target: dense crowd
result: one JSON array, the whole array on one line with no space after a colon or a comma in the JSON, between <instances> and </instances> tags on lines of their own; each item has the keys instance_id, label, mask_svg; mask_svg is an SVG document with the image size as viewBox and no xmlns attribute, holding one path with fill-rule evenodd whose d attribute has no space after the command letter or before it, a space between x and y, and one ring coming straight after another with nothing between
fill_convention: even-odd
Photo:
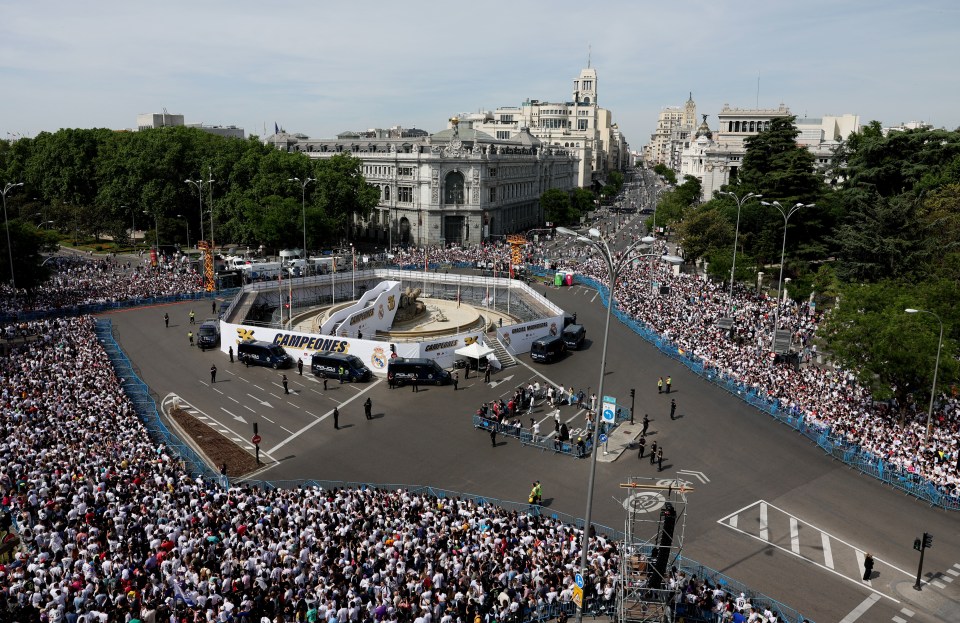
<instances>
[{"instance_id":1,"label":"dense crowd","mask_svg":"<svg viewBox=\"0 0 960 623\"><path fill-rule=\"evenodd\" d=\"M771 362L771 338L777 314L775 298L744 288L735 288L732 299L727 285L685 272L676 274L669 264L647 259L629 264L621 274L615 300L622 311L673 342L686 356L703 361L712 370L743 385L746 389L780 402L780 407L802 416L807 424L830 428L833 434L905 472L918 475L936 484L946 494L960 496L960 401L950 396L940 396L929 441L925 442L927 414L921 407L877 402L849 371L829 365L794 365ZM586 246L564 238L529 245L525 252L527 258L558 258L577 273L607 283L607 265ZM804 364L816 364L815 336L822 317L810 304L785 301L779 307L779 328L788 330ZM433 262L465 262L494 261L506 267L511 251L508 244L491 244L467 248L415 249L400 257L406 262L422 265L426 256ZM640 229L628 223L612 234L616 243L625 244L640 235ZM682 249L669 247L660 239L655 252L682 254ZM716 320L727 317L734 319L733 331L718 327ZM653 284L667 286L663 292Z\"/></svg>"},{"instance_id":2,"label":"dense crowd","mask_svg":"<svg viewBox=\"0 0 960 623\"><path fill-rule=\"evenodd\" d=\"M34 289L13 291L7 283L0 286L0 315L34 311L45 311L90 304L99 304L196 292L202 288L202 275L180 256L160 257L157 266L151 266L149 256L143 255L136 261L122 261L112 257L85 258L81 256L54 256L47 264L53 270L49 280Z\"/></svg>"},{"instance_id":3,"label":"dense crowd","mask_svg":"<svg viewBox=\"0 0 960 623\"><path fill-rule=\"evenodd\" d=\"M1 365L0 490L3 520L0 526L0 621L98 622L103 621L194 621L370 623L520 621L523 613L545 612L558 604L571 608L573 580L581 553L581 530L550 518L457 499L441 499L404 490L340 489L263 490L243 485L224 490L216 482L194 478L168 449L149 438L95 336L90 316L20 324L20 328L40 338L20 345ZM620 561L618 544L594 533L590 544L587 596L611 608ZM694 591L709 609L722 610L733 598L673 571L669 581L684 591Z\"/></svg>"}]
</instances>

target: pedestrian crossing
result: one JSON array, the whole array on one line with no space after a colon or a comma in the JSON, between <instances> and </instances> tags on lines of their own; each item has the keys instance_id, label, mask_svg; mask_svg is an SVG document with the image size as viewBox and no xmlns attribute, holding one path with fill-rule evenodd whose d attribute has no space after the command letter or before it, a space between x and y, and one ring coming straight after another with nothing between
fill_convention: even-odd
<instances>
[{"instance_id":1,"label":"pedestrian crossing","mask_svg":"<svg viewBox=\"0 0 960 623\"><path fill-rule=\"evenodd\" d=\"M892 577L907 578L911 575L873 555L874 566L868 578L864 580L864 565L868 552L865 548L848 542L817 527L763 500L758 501L718 520L721 525L811 563L852 583L858 584L879 596L896 602L899 601L874 588L874 581L880 578L888 580Z\"/></svg>"}]
</instances>

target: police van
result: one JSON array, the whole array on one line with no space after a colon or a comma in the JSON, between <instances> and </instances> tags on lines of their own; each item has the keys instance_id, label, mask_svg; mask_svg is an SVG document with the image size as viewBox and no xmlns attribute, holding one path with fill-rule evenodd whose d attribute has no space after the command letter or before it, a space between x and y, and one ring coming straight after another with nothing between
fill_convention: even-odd
<instances>
[{"instance_id":1,"label":"police van","mask_svg":"<svg viewBox=\"0 0 960 623\"><path fill-rule=\"evenodd\" d=\"M582 346L585 340L586 330L582 325L576 324L570 324L563 329L561 336L565 344L568 349L577 350Z\"/></svg>"},{"instance_id":2,"label":"police van","mask_svg":"<svg viewBox=\"0 0 960 623\"><path fill-rule=\"evenodd\" d=\"M530 356L533 361L543 363L548 363L560 359L565 353L567 348L562 336L547 336L536 340L531 344Z\"/></svg>"},{"instance_id":3,"label":"police van","mask_svg":"<svg viewBox=\"0 0 960 623\"><path fill-rule=\"evenodd\" d=\"M450 372L442 368L433 359L417 358L398 358L389 359L387 373L388 381L395 385L405 385L416 380L418 384L431 384L440 385L449 384L452 379Z\"/></svg>"},{"instance_id":4,"label":"police van","mask_svg":"<svg viewBox=\"0 0 960 623\"><path fill-rule=\"evenodd\" d=\"M318 351L311 356L311 370L314 375L324 378L339 378L341 369L343 369L343 380L365 382L371 378L372 373L357 356L327 351Z\"/></svg>"},{"instance_id":5,"label":"police van","mask_svg":"<svg viewBox=\"0 0 960 623\"><path fill-rule=\"evenodd\" d=\"M270 342L260 341L246 341L239 344L237 352L239 361L247 365L257 365L271 367L274 369L287 368L292 365L292 359L281 346Z\"/></svg>"}]
</instances>

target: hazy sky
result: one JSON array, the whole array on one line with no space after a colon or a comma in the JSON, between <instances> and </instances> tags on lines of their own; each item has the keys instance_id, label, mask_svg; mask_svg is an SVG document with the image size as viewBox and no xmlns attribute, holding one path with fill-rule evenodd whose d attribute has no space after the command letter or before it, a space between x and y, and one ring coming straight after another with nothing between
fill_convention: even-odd
<instances>
[{"instance_id":1,"label":"hazy sky","mask_svg":"<svg viewBox=\"0 0 960 623\"><path fill-rule=\"evenodd\" d=\"M953 129L960 126L960 3L955 0L778 1L770 0L659 2L642 1L460 2L409 0L271 0L169 0L165 2L0 0L0 139L69 127L133 128L138 113L167 111L184 115L187 123L237 125L254 134L272 133L273 124L314 137L331 137L341 131L400 125L438 131L452 114L519 104L526 98L563 102L571 98L572 84L592 48L592 66L598 71L599 103L609 109L635 151L648 141L661 107L683 104L692 90L699 112L709 114L713 128L721 105L775 107L782 102L798 115L859 114L863 123L876 118L887 126L916 119Z\"/></svg>"}]
</instances>

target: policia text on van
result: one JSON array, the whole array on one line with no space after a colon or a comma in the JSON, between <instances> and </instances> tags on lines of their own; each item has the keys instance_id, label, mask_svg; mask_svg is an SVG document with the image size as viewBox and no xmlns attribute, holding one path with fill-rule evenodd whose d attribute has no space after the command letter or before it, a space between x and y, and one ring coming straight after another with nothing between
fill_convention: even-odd
<instances>
[{"instance_id":1,"label":"policia text on van","mask_svg":"<svg viewBox=\"0 0 960 623\"><path fill-rule=\"evenodd\" d=\"M388 381L395 385L402 385L412 383L415 379L418 384L432 384L439 385L448 384L452 381L450 372L442 368L433 359L415 358L394 358L389 360L387 373Z\"/></svg>"},{"instance_id":2,"label":"policia text on van","mask_svg":"<svg viewBox=\"0 0 960 623\"><path fill-rule=\"evenodd\" d=\"M238 358L240 362L248 365L258 365L271 367L275 369L284 368L289 368L292 364L292 359L281 346L269 342L261 341L247 341L241 342L238 346Z\"/></svg>"},{"instance_id":3,"label":"policia text on van","mask_svg":"<svg viewBox=\"0 0 960 623\"><path fill-rule=\"evenodd\" d=\"M311 370L317 376L336 379L341 378L346 381L367 381L371 376L371 372L357 356L327 351L320 351L313 354L311 360Z\"/></svg>"}]
</instances>

